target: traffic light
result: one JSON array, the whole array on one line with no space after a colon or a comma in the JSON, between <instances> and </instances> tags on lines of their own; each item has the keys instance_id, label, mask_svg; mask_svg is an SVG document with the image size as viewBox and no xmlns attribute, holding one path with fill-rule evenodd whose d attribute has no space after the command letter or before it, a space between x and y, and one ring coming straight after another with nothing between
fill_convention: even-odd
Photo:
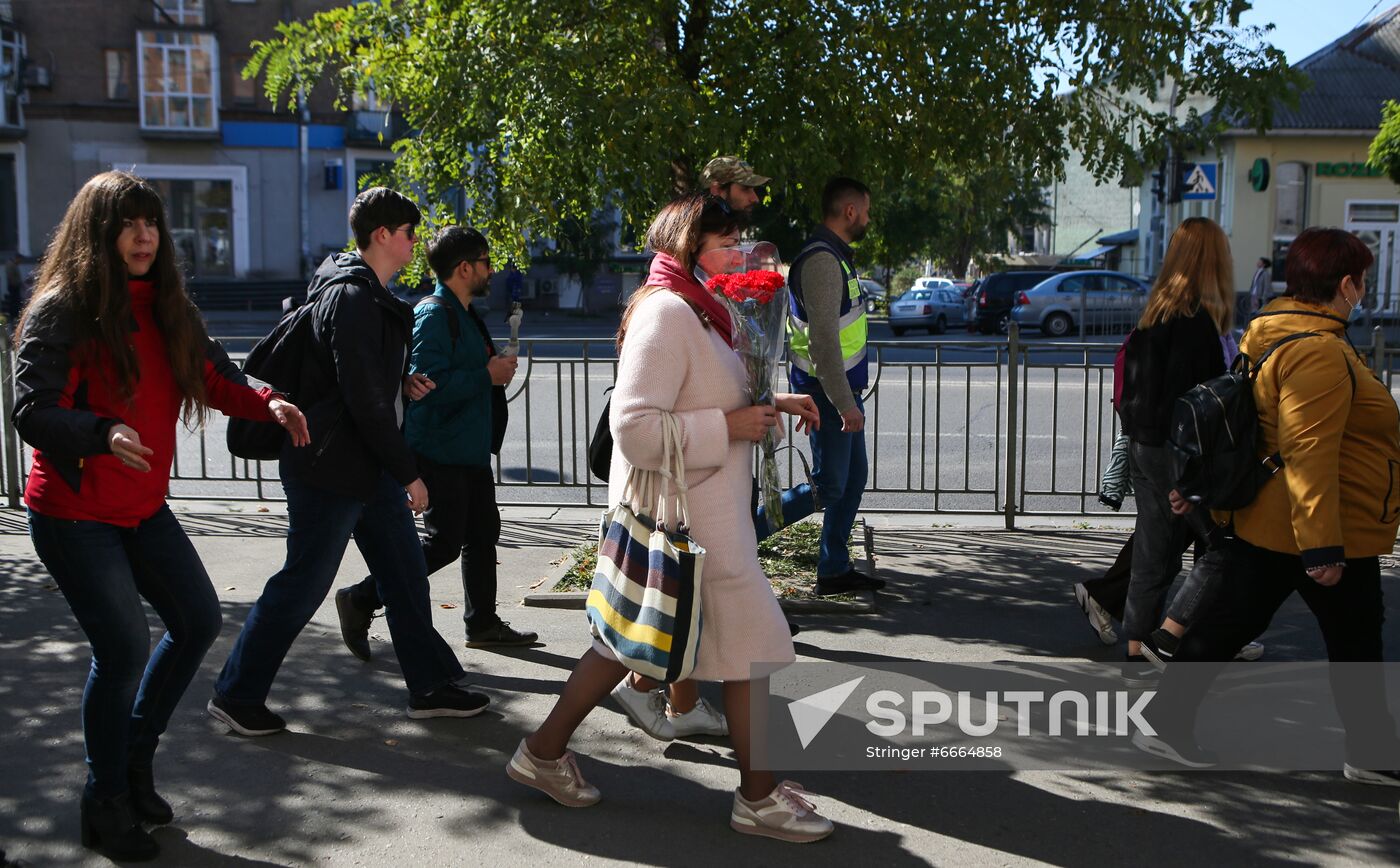
<instances>
[{"instance_id":1,"label":"traffic light","mask_svg":"<svg viewBox=\"0 0 1400 868\"><path fill-rule=\"evenodd\" d=\"M1167 191L1167 203L1172 204L1180 203L1182 199L1184 183L1184 162L1179 151L1174 149L1168 162Z\"/></svg>"},{"instance_id":2,"label":"traffic light","mask_svg":"<svg viewBox=\"0 0 1400 868\"><path fill-rule=\"evenodd\" d=\"M1152 173L1152 185L1150 191L1153 199L1157 201L1161 201L1166 193L1165 178L1165 171L1163 166L1159 165L1158 169Z\"/></svg>"}]
</instances>

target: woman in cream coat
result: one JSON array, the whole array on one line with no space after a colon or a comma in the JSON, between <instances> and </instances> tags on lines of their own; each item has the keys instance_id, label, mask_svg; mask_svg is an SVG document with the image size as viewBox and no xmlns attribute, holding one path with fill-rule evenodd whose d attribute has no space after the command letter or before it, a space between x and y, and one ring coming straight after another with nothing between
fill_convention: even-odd
<instances>
[{"instance_id":1,"label":"woman in cream coat","mask_svg":"<svg viewBox=\"0 0 1400 868\"><path fill-rule=\"evenodd\" d=\"M671 413L679 424L686 468L691 536L707 550L701 599L703 624L694 679L723 682L726 711L741 775L731 814L731 827L740 832L796 842L819 840L832 832L831 822L815 812L800 786L752 768L751 665L786 664L795 660L789 629L759 563L750 503L753 444L778 422L778 411L803 413L801 396L778 396L776 406L751 406L746 394L744 365L729 345L729 314L703 285L704 274L695 268L701 253L738 244L743 219L714 197L693 193L663 207L649 229L647 243L656 254L646 284L633 295L620 327L618 379L612 396L610 424L616 446L611 465L610 503L619 502L630 469L658 470L662 464L662 413ZM587 714L618 684L627 671L597 639L572 672L559 700L538 730L522 741L506 771L515 781L537 788L565 806L580 807L596 804L601 794L584 780L567 742Z\"/></svg>"}]
</instances>

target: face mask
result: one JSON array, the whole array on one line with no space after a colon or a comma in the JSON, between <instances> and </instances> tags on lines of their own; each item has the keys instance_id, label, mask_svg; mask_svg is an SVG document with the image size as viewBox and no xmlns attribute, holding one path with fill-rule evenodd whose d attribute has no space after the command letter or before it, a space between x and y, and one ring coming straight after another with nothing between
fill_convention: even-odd
<instances>
[{"instance_id":1,"label":"face mask","mask_svg":"<svg viewBox=\"0 0 1400 868\"><path fill-rule=\"evenodd\" d=\"M1356 301L1352 302L1349 299L1350 308L1347 319L1353 323L1357 322L1362 318L1363 310L1360 306L1362 296L1358 295ZM1346 299L1345 294L1343 294L1344 301Z\"/></svg>"}]
</instances>

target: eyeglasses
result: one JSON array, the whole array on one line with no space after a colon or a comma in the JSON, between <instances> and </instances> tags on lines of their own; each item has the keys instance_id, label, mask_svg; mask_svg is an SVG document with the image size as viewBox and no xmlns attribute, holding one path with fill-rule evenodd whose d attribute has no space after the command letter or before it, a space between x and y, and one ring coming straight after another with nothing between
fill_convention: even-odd
<instances>
[{"instance_id":1,"label":"eyeglasses","mask_svg":"<svg viewBox=\"0 0 1400 868\"><path fill-rule=\"evenodd\" d=\"M410 224L402 227L398 227L390 231L392 235L402 230L409 240L416 240L416 227Z\"/></svg>"},{"instance_id":2,"label":"eyeglasses","mask_svg":"<svg viewBox=\"0 0 1400 868\"><path fill-rule=\"evenodd\" d=\"M483 262L490 266L490 257L488 256L473 258L465 258L460 260L453 267L454 271L458 265L465 264L474 264L479 262Z\"/></svg>"}]
</instances>

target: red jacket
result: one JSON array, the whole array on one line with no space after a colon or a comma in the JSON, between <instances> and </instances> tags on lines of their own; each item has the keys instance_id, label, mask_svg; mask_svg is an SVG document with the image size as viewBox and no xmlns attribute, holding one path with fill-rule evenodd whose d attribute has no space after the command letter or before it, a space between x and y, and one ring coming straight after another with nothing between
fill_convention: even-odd
<instances>
[{"instance_id":1,"label":"red jacket","mask_svg":"<svg viewBox=\"0 0 1400 868\"><path fill-rule=\"evenodd\" d=\"M32 312L17 359L17 382L19 394L15 414L25 439L36 447L25 493L25 502L33 511L58 519L97 521L132 528L155 513L164 504L175 447L181 397L169 364L165 340L153 317L154 284L134 279L129 284L133 317L132 345L137 355L139 378L131 401L119 399L111 379L101 371L101 354L75 353L71 340L64 344L65 330L56 318ZM258 390L227 380L207 357L203 373L208 405L228 415L257 420L270 418L267 404L273 393L268 389ZM147 459L152 469L144 473L123 464L106 445L107 432L117 423L127 424L139 434L142 445L154 451ZM66 378L59 389L55 361L67 359ZM75 457L80 473L75 486L71 466Z\"/></svg>"}]
</instances>

